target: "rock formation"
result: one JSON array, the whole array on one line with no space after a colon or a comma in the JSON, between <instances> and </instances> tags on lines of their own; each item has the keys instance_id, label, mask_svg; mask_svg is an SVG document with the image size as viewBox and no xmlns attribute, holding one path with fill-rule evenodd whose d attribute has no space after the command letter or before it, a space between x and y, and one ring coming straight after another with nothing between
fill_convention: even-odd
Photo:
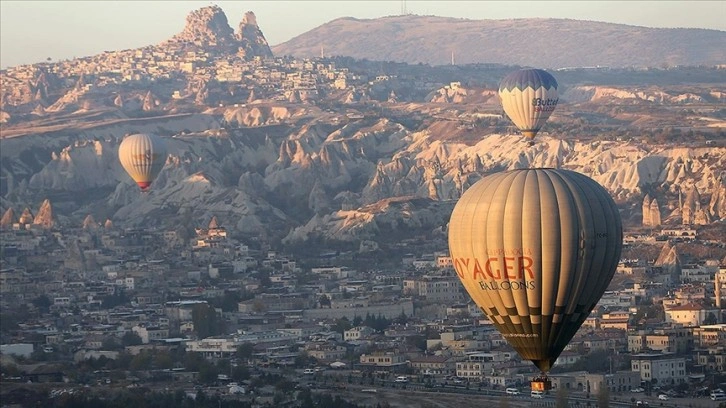
<instances>
[{"instance_id":1,"label":"rock formation","mask_svg":"<svg viewBox=\"0 0 726 408\"><path fill-rule=\"evenodd\" d=\"M21 214L18 221L20 224L25 225L32 224L34 219L34 217L30 209L26 207Z\"/></svg>"},{"instance_id":2,"label":"rock formation","mask_svg":"<svg viewBox=\"0 0 726 408\"><path fill-rule=\"evenodd\" d=\"M251 59L257 56L265 58L270 58L274 56L262 32L257 24L256 15L251 11L245 12L245 14L239 26L239 31L236 36L240 44L238 55L246 59Z\"/></svg>"},{"instance_id":3,"label":"rock formation","mask_svg":"<svg viewBox=\"0 0 726 408\"><path fill-rule=\"evenodd\" d=\"M682 204L682 223L688 225L705 225L711 223L711 217L708 211L708 208L701 205L701 195L697 187L695 187L690 190Z\"/></svg>"},{"instance_id":4,"label":"rock formation","mask_svg":"<svg viewBox=\"0 0 726 408\"><path fill-rule=\"evenodd\" d=\"M15 215L14 211L12 207L9 207L5 212L0 220L0 229L7 229L12 228L12 226L15 222Z\"/></svg>"},{"instance_id":5,"label":"rock formation","mask_svg":"<svg viewBox=\"0 0 726 408\"><path fill-rule=\"evenodd\" d=\"M170 41L177 43L191 43L200 46L207 46L230 45L235 41L234 33L228 22L226 15L219 6L213 5L193 11L186 17L186 24L182 32L174 36Z\"/></svg>"},{"instance_id":6,"label":"rock formation","mask_svg":"<svg viewBox=\"0 0 726 408\"><path fill-rule=\"evenodd\" d=\"M661 215L660 208L656 199L655 198L651 199L647 193L643 200L642 209L643 218L642 225L645 226L657 226L661 225Z\"/></svg>"},{"instance_id":7,"label":"rock formation","mask_svg":"<svg viewBox=\"0 0 726 408\"><path fill-rule=\"evenodd\" d=\"M93 216L89 214L84 220L82 226L83 230L93 230L98 229L99 225L95 220Z\"/></svg>"},{"instance_id":8,"label":"rock formation","mask_svg":"<svg viewBox=\"0 0 726 408\"><path fill-rule=\"evenodd\" d=\"M52 206L49 199L45 199L41 205L37 214L34 219L33 224L39 226L44 229L50 229L54 226L55 222L53 214Z\"/></svg>"},{"instance_id":9,"label":"rock formation","mask_svg":"<svg viewBox=\"0 0 726 408\"><path fill-rule=\"evenodd\" d=\"M253 12L246 12L239 26L239 32L235 33L228 23L227 17L220 7L213 5L191 12L186 19L186 24L181 33L175 35L161 46L194 46L209 49L217 49L224 52L234 53L247 60L251 60L257 57L269 58L273 56L272 52L262 32L257 24L256 18Z\"/></svg>"}]
</instances>

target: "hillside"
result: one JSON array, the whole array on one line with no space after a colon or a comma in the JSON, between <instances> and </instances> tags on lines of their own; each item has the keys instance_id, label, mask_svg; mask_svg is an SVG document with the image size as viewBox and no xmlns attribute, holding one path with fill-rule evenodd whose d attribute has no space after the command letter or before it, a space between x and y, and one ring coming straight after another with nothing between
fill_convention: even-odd
<instances>
[{"instance_id":1,"label":"hillside","mask_svg":"<svg viewBox=\"0 0 726 408\"><path fill-rule=\"evenodd\" d=\"M452 54L456 64L479 63L494 63L552 68L600 66L619 67L656 67L682 65L716 65L726 63L726 31L687 28L681 29L650 28L617 24L566 19L536 19L474 20L432 16L405 15L371 19L339 18L271 48L275 56L291 55L299 57L320 56L322 46L326 55L339 55L362 59L441 65L451 64Z\"/></svg>"}]
</instances>

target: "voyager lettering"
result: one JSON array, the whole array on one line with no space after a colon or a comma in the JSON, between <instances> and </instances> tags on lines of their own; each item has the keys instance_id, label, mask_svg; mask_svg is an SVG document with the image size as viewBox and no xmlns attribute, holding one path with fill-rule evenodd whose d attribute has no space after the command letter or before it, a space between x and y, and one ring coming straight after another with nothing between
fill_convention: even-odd
<instances>
[{"instance_id":1,"label":"voyager lettering","mask_svg":"<svg viewBox=\"0 0 726 408\"><path fill-rule=\"evenodd\" d=\"M454 267L457 273L462 279L466 278L475 279L484 279L488 277L495 280L525 279L525 274L530 279L534 279L534 272L532 269L533 261L531 257L527 256L519 256L517 257L490 257L485 261L483 269L478 258L455 258L453 261Z\"/></svg>"}]
</instances>

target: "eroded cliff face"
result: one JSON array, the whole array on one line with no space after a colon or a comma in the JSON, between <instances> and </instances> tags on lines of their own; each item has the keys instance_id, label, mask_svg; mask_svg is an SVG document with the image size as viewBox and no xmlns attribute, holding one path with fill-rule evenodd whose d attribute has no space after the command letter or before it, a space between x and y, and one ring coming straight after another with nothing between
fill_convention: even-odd
<instances>
[{"instance_id":1,"label":"eroded cliff face","mask_svg":"<svg viewBox=\"0 0 726 408\"><path fill-rule=\"evenodd\" d=\"M351 241L399 231L433 231L444 227L455 202L467 188L488 173L526 167L560 167L584 173L605 187L637 226L643 222L644 197L657 202L662 224L686 222L709 223L726 217L726 149L717 147L645 146L635 141L577 141L542 135L532 147L513 134L491 134L466 142L450 138L436 122L413 130L390 118L332 119L322 121L323 113L317 107L262 104L240 108L226 108L205 113L102 126L71 134L62 131L4 140L2 152L2 176L5 183L0 210L19 209L51 196L54 218L80 226L89 214L121 226L152 225L169 228L176 223L199 219L199 225L215 216L230 229L243 234L264 234L290 243L315 237ZM169 158L149 193L141 193L118 163L117 152L121 138L134 125L145 131L162 131L168 144ZM235 127L220 128L222 117Z\"/></svg>"}]
</instances>

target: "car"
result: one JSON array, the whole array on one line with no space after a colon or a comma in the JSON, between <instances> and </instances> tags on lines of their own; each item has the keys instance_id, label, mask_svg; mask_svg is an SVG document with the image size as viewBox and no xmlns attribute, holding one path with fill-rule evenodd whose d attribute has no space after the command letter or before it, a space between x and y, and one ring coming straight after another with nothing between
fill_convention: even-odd
<instances>
[{"instance_id":1,"label":"car","mask_svg":"<svg viewBox=\"0 0 726 408\"><path fill-rule=\"evenodd\" d=\"M505 393L509 395L519 395L520 393L518 389L514 388L506 388Z\"/></svg>"},{"instance_id":2,"label":"car","mask_svg":"<svg viewBox=\"0 0 726 408\"><path fill-rule=\"evenodd\" d=\"M643 388L639 387L631 389L631 392L636 393L640 393L646 391Z\"/></svg>"},{"instance_id":3,"label":"car","mask_svg":"<svg viewBox=\"0 0 726 408\"><path fill-rule=\"evenodd\" d=\"M659 400L668 400L671 398L668 395L664 394L659 394L658 397Z\"/></svg>"},{"instance_id":4,"label":"car","mask_svg":"<svg viewBox=\"0 0 726 408\"><path fill-rule=\"evenodd\" d=\"M541 391L536 390L532 390L530 394L531 398L539 399L543 399L544 397L544 393Z\"/></svg>"},{"instance_id":5,"label":"car","mask_svg":"<svg viewBox=\"0 0 726 408\"><path fill-rule=\"evenodd\" d=\"M395 380L396 383L407 383L409 381L407 376L398 376Z\"/></svg>"},{"instance_id":6,"label":"car","mask_svg":"<svg viewBox=\"0 0 726 408\"><path fill-rule=\"evenodd\" d=\"M315 370L311 368L310 368L303 370L303 374L314 374L315 372Z\"/></svg>"}]
</instances>

